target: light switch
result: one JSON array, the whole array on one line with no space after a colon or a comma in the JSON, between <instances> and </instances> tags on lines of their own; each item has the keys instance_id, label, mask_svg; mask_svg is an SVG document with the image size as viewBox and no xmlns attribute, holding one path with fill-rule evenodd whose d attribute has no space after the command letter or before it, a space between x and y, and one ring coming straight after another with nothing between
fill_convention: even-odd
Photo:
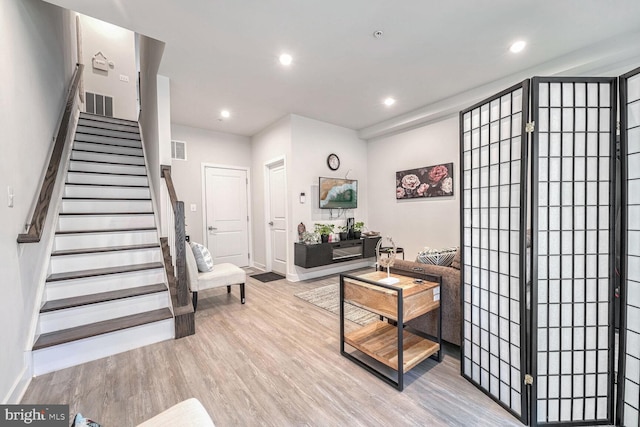
<instances>
[{"instance_id":1,"label":"light switch","mask_svg":"<svg viewBox=\"0 0 640 427\"><path fill-rule=\"evenodd\" d=\"M13 188L10 186L7 187L8 191L8 207L12 208L13 206L14 208L14 197Z\"/></svg>"},{"instance_id":2,"label":"light switch","mask_svg":"<svg viewBox=\"0 0 640 427\"><path fill-rule=\"evenodd\" d=\"M128 83L129 81L129 77L125 75L121 75L119 76L120 80L120 81Z\"/></svg>"},{"instance_id":3,"label":"light switch","mask_svg":"<svg viewBox=\"0 0 640 427\"><path fill-rule=\"evenodd\" d=\"M190 207L191 212L196 212L197 208L197 205L195 204L191 204Z\"/></svg>"}]
</instances>

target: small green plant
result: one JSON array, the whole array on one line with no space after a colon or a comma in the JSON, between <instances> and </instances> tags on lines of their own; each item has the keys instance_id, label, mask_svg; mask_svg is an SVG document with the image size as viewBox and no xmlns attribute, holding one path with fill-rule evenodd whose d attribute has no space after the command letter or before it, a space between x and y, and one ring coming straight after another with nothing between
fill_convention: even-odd
<instances>
[{"instance_id":1,"label":"small green plant","mask_svg":"<svg viewBox=\"0 0 640 427\"><path fill-rule=\"evenodd\" d=\"M344 225L338 226L339 233L340 232L348 232L348 228L346 224Z\"/></svg>"},{"instance_id":2,"label":"small green plant","mask_svg":"<svg viewBox=\"0 0 640 427\"><path fill-rule=\"evenodd\" d=\"M315 229L315 232L321 235L328 235L333 233L335 225L331 224L324 224L318 223L314 225Z\"/></svg>"},{"instance_id":3,"label":"small green plant","mask_svg":"<svg viewBox=\"0 0 640 427\"><path fill-rule=\"evenodd\" d=\"M362 232L364 228L364 222L360 221L355 223L353 227L354 231L357 231Z\"/></svg>"}]
</instances>

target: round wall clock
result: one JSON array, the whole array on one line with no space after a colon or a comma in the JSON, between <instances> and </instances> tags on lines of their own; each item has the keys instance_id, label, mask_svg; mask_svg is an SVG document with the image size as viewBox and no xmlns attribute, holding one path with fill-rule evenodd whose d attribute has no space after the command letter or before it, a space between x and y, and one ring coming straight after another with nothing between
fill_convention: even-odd
<instances>
[{"instance_id":1,"label":"round wall clock","mask_svg":"<svg viewBox=\"0 0 640 427\"><path fill-rule=\"evenodd\" d=\"M340 161L339 157L335 154L331 153L327 158L327 164L330 169L334 171L338 169L340 166Z\"/></svg>"}]
</instances>

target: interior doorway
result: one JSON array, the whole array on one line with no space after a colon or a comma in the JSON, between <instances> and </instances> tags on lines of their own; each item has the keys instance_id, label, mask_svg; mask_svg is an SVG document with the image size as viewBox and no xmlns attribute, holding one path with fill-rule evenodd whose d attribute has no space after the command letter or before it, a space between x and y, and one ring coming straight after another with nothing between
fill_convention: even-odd
<instances>
[{"instance_id":1,"label":"interior doorway","mask_svg":"<svg viewBox=\"0 0 640 427\"><path fill-rule=\"evenodd\" d=\"M284 159L279 159L266 165L266 207L265 211L266 215L266 238L267 270L276 272L286 276L287 268L287 237L286 226L287 222L286 207L286 167Z\"/></svg>"},{"instance_id":2,"label":"interior doorway","mask_svg":"<svg viewBox=\"0 0 640 427\"><path fill-rule=\"evenodd\" d=\"M204 184L203 189L204 207L204 233L206 244L213 258L214 264L231 263L241 267L249 265L249 247L248 182L248 173L247 169L213 166L204 166Z\"/></svg>"}]
</instances>

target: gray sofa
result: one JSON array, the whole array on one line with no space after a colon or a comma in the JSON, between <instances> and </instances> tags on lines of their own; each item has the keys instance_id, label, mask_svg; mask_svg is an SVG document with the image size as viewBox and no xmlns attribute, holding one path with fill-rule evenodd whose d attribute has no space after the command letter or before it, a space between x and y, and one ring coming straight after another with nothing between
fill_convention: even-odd
<instances>
[{"instance_id":1,"label":"gray sofa","mask_svg":"<svg viewBox=\"0 0 640 427\"><path fill-rule=\"evenodd\" d=\"M442 327L442 340L459 346L461 342L462 311L461 306L461 281L459 255L459 250L450 267L434 265L396 259L391 271L400 274L423 278L424 275L430 275L441 276L442 280L441 291ZM434 336L437 334L437 327L438 311L433 311L409 322L408 325Z\"/></svg>"}]
</instances>

